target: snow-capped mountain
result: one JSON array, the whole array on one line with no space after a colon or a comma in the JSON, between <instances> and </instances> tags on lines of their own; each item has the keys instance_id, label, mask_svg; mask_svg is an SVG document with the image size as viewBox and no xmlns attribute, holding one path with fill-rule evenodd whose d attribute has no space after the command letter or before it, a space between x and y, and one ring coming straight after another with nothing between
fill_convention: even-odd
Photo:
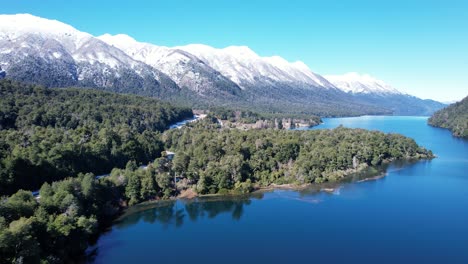
<instances>
[{"instance_id":1,"label":"snow-capped mountain","mask_svg":"<svg viewBox=\"0 0 468 264\"><path fill-rule=\"evenodd\" d=\"M0 15L0 78L6 78L53 87L65 87L70 86L89 87L116 92L153 96L197 107L229 106L270 112L311 113L322 115L349 115L372 114L427 114L443 106L437 102L424 100L401 93L383 82L367 75L351 74L324 77L311 71L309 67L300 61L290 62L278 56L262 57L246 46L232 46L221 49L199 44L175 47L165 47L139 42L126 35L105 35L96 37L61 22L42 18L26 14Z\"/></svg>"},{"instance_id":2,"label":"snow-capped mountain","mask_svg":"<svg viewBox=\"0 0 468 264\"><path fill-rule=\"evenodd\" d=\"M351 72L343 75L325 75L324 77L337 87L345 92L356 94L361 93L365 94L369 94L373 93L385 95L386 94L401 94L401 92L391 86L387 84L383 81L375 78L367 74L360 74L355 72Z\"/></svg>"},{"instance_id":3,"label":"snow-capped mountain","mask_svg":"<svg viewBox=\"0 0 468 264\"><path fill-rule=\"evenodd\" d=\"M92 38L92 35L77 30L71 26L55 20L44 19L39 17L28 14L18 14L16 15L0 15L0 39L15 42L22 39L26 35L34 35L39 36L45 39L54 39L60 43L69 51L73 51L80 47L82 43ZM22 43L25 48L29 43ZM4 50L1 52L5 52L8 50Z\"/></svg>"},{"instance_id":4,"label":"snow-capped mountain","mask_svg":"<svg viewBox=\"0 0 468 264\"><path fill-rule=\"evenodd\" d=\"M257 54L246 46L232 46L221 49L217 49L206 45L198 44L190 44L190 45L175 47L178 49L186 51L196 56L202 60L207 64L224 75L244 89L249 87L256 86L274 85L280 83L285 83L304 86L304 87L325 88L335 88L331 83L321 76L312 72L305 64L299 61L291 63L278 56L268 57L262 57Z\"/></svg>"},{"instance_id":5,"label":"snow-capped mountain","mask_svg":"<svg viewBox=\"0 0 468 264\"><path fill-rule=\"evenodd\" d=\"M400 115L428 115L445 106L443 104L432 100L424 100L401 92L383 81L366 74L361 74L353 72L342 75L326 75L325 77L338 88L352 95L355 100L382 106L383 107L391 110L393 114Z\"/></svg>"},{"instance_id":6,"label":"snow-capped mountain","mask_svg":"<svg viewBox=\"0 0 468 264\"><path fill-rule=\"evenodd\" d=\"M165 73L181 87L191 90L199 94L206 95L215 93L228 94L236 94L241 90L238 86L219 72L215 70L193 55L189 53L179 49L153 45L153 44L138 42L129 36L122 34L114 35L107 34L97 37L108 44L118 48L134 59L145 63Z\"/></svg>"},{"instance_id":7,"label":"snow-capped mountain","mask_svg":"<svg viewBox=\"0 0 468 264\"><path fill-rule=\"evenodd\" d=\"M125 92L129 85L137 86L148 95L157 95L168 89L177 89L177 85L163 73L144 63L134 60L119 49L111 46L87 33L82 32L70 26L55 20L49 20L25 14L17 15L0 15L0 65L9 77L18 80L39 83L48 86L82 86L106 88L112 91Z\"/></svg>"}]
</instances>

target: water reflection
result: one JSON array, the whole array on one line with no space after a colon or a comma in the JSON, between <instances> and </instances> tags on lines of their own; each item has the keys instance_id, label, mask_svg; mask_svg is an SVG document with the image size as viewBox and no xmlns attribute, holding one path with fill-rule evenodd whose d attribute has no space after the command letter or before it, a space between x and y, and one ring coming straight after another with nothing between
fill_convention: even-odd
<instances>
[{"instance_id":1,"label":"water reflection","mask_svg":"<svg viewBox=\"0 0 468 264\"><path fill-rule=\"evenodd\" d=\"M438 158L433 160L410 163L395 162L376 171L389 177L357 184L338 183L313 187L300 192L281 190L266 193L260 202L251 197L243 201L227 198L224 202L199 200L182 202L166 202L167 209L159 208L164 204L140 206L154 212L147 214L140 209L135 216L129 215L124 217L138 223L123 229L123 221L111 231L101 237L96 247L100 250L94 263L182 263L187 262L222 263L305 263L309 262L330 263L468 263L467 247L468 243L468 179L467 175L468 147L467 141L455 140L448 131L427 126L425 119L418 118L376 117L374 122L369 123L356 121L355 127L393 131L415 138L417 143L434 151ZM353 175L348 181L361 181L374 175L362 171L361 175ZM333 122L337 125L344 122L340 119ZM168 230L162 231L165 222ZM155 222L149 225L143 221ZM314 205L313 200L320 200ZM215 204L200 204L210 202Z\"/></svg>"},{"instance_id":2,"label":"water reflection","mask_svg":"<svg viewBox=\"0 0 468 264\"><path fill-rule=\"evenodd\" d=\"M149 204L139 205L131 208L121 217L116 222L115 228L120 229L125 229L142 221L149 224L159 223L166 227L170 226L181 227L185 221L190 221L194 222L201 218L214 218L223 213L230 214L233 220L240 220L244 212L244 206L248 206L251 202L250 198L262 198L262 193L255 196L245 197L229 197L201 198L193 200L183 201L167 201Z\"/></svg>"},{"instance_id":3,"label":"water reflection","mask_svg":"<svg viewBox=\"0 0 468 264\"><path fill-rule=\"evenodd\" d=\"M125 229L140 222L140 221L151 224L160 223L166 228L170 226L181 227L185 221L195 222L200 218L208 218L212 219L223 213L230 214L232 219L237 221L240 220L244 212L244 206L251 205L251 199L263 199L264 192L256 192L249 196L237 197L227 197L221 196L200 198L192 200L166 201L138 205L131 208L121 217L116 222L115 228L120 229ZM328 182L318 185L313 185L309 187L293 193L289 191L277 191L269 198L279 197L285 199L296 200L316 204L322 201L320 194L340 195L340 188L345 183L382 179L389 172L395 172L404 168L409 171L415 164L428 163L432 161L395 161L390 164L386 164L376 167L370 167L362 171L349 176L344 180L336 182Z\"/></svg>"}]
</instances>

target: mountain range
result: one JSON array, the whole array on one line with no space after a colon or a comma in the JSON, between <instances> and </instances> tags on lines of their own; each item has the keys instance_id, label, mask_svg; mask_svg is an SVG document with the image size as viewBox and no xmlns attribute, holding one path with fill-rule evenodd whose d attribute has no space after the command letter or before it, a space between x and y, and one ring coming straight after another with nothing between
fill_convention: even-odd
<instances>
[{"instance_id":1,"label":"mountain range","mask_svg":"<svg viewBox=\"0 0 468 264\"><path fill-rule=\"evenodd\" d=\"M262 57L246 46L232 46L220 49L200 44L172 47L165 47L137 41L125 34L113 35L106 34L96 37L58 21L46 19L26 14L0 15L0 78L5 77L20 81L39 84L49 87L63 87L74 86L100 89L122 93L130 93L154 97L194 107L224 106L271 112L314 114L325 116L373 114L429 115L445 105L431 100L424 100L401 92L387 84L370 76L353 73L336 76L322 76L313 72L302 61L290 62L278 56Z\"/></svg>"}]
</instances>

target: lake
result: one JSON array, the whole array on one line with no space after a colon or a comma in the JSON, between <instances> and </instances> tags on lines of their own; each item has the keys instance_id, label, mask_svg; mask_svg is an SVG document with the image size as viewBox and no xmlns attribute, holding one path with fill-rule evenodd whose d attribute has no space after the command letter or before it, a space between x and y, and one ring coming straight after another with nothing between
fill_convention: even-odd
<instances>
[{"instance_id":1,"label":"lake","mask_svg":"<svg viewBox=\"0 0 468 264\"><path fill-rule=\"evenodd\" d=\"M428 126L426 117L365 117L324 119L324 124L311 129L333 128L340 125L400 133L413 138L421 145L431 150L437 155L437 159L409 164L393 164L387 168L386 177L376 180L343 184L332 193L313 190L297 191L273 191L241 198L200 199L193 201L180 201L134 207L112 227L110 231L102 235L94 247L95 253L93 263L326 263L468 263L468 141L452 137L449 131Z\"/></svg>"}]
</instances>

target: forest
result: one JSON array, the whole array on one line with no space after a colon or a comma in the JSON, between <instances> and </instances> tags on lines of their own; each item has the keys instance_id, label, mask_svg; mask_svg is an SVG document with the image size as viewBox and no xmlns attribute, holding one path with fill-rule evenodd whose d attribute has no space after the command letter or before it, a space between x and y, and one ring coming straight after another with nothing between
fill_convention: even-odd
<instances>
[{"instance_id":1,"label":"forest","mask_svg":"<svg viewBox=\"0 0 468 264\"><path fill-rule=\"evenodd\" d=\"M167 130L168 125L193 115L190 109L173 107L153 99L76 89L47 89L3 80L0 84L1 97L0 164L1 173L0 224L0 263L76 263L84 260L86 247L127 207L141 202L176 198L182 191L191 190L200 195L209 194L247 194L259 188L277 184L316 184L339 181L365 168L396 160L423 159L433 158L432 152L417 145L414 140L401 135L341 127L331 130L313 130L301 131L274 129L259 129L243 130L221 126L214 114L178 129ZM40 187L39 196L35 198L28 189ZM110 171L110 176L95 178L98 174ZM149 164L142 169L140 164ZM248 113L249 118L256 114Z\"/></svg>"},{"instance_id":2,"label":"forest","mask_svg":"<svg viewBox=\"0 0 468 264\"><path fill-rule=\"evenodd\" d=\"M244 131L236 129L219 129L219 124L210 119L206 119L181 129L168 131L161 136L166 148L176 153L172 163L173 172L182 178L186 178L189 184L193 184L197 192L203 194L225 192L229 190L238 190L242 192L248 192L254 186L267 186L271 184L282 184L289 183L296 184L319 183L330 181L338 181L351 173L368 166L376 166L397 159L410 159L433 158L432 152L417 145L413 139L397 134L386 134L381 132L358 129L349 129L341 127L331 130L314 130L298 131L269 129Z\"/></svg>"},{"instance_id":3,"label":"forest","mask_svg":"<svg viewBox=\"0 0 468 264\"><path fill-rule=\"evenodd\" d=\"M110 176L98 179L92 174L79 174L75 177L41 185L40 199L35 199L30 192L21 190L11 196L2 198L0 202L0 252L3 263L68 263L82 259L89 241L96 237L123 208L143 201L173 198L185 189L191 188L200 194L246 194L262 186L273 184L293 183L298 184L309 183L318 184L328 181L338 181L350 174L368 166L374 166L396 159L412 159L433 158L432 152L417 145L414 140L397 134L385 134L380 132L340 127L332 130L290 131L269 129L243 131L236 129L220 129L216 119L207 118L180 129L170 130L161 135L161 142L176 153L172 159L166 152L143 169L134 161L129 161L123 169L113 169Z\"/></svg>"},{"instance_id":4,"label":"forest","mask_svg":"<svg viewBox=\"0 0 468 264\"><path fill-rule=\"evenodd\" d=\"M173 123L193 116L191 109L174 107L158 100L129 95L121 95L85 89L49 89L2 80L0 84L0 195L13 193L20 189L37 189L45 182L51 182L81 173L92 172L96 174L107 173L115 167L123 168L130 159L140 164L146 164L160 155L163 147L158 135Z\"/></svg>"},{"instance_id":5,"label":"forest","mask_svg":"<svg viewBox=\"0 0 468 264\"><path fill-rule=\"evenodd\" d=\"M437 127L446 128L450 130L454 136L464 138L468 138L468 96L462 100L436 112L429 118L428 123L433 126Z\"/></svg>"}]
</instances>

